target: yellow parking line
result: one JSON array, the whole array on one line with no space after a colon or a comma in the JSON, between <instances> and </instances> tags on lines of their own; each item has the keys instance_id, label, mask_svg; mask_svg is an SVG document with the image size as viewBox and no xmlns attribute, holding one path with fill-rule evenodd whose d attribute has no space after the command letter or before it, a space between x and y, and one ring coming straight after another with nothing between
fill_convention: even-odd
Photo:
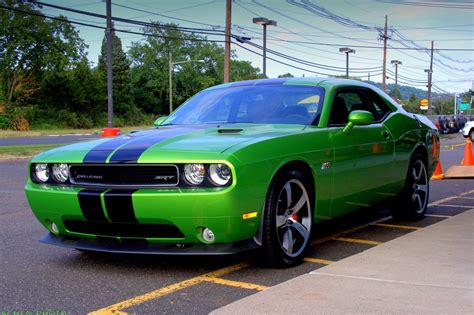
<instances>
[{"instance_id":1,"label":"yellow parking line","mask_svg":"<svg viewBox=\"0 0 474 315\"><path fill-rule=\"evenodd\" d=\"M158 289L126 300L92 312L87 314L92 315L121 314L117 312L119 312L124 309L140 304L177 291L194 285L203 282L203 277L218 277L249 266L249 263L241 263L230 266L211 272L176 283L163 288ZM121 312L123 314L127 314L122 312Z\"/></svg>"},{"instance_id":2,"label":"yellow parking line","mask_svg":"<svg viewBox=\"0 0 474 315\"><path fill-rule=\"evenodd\" d=\"M216 277L203 277L205 276L201 277L202 281L210 282L213 283L218 284L235 287L246 289L262 291L268 288L269 287L261 285L250 283L230 280Z\"/></svg>"},{"instance_id":3,"label":"yellow parking line","mask_svg":"<svg viewBox=\"0 0 474 315\"><path fill-rule=\"evenodd\" d=\"M425 214L425 216L430 217L446 218L448 218L452 217L451 215L447 215L433 214Z\"/></svg>"},{"instance_id":4,"label":"yellow parking line","mask_svg":"<svg viewBox=\"0 0 474 315\"><path fill-rule=\"evenodd\" d=\"M468 191L458 194L458 196L463 196L467 195L472 194L474 193L474 189L469 191Z\"/></svg>"},{"instance_id":5,"label":"yellow parking line","mask_svg":"<svg viewBox=\"0 0 474 315\"><path fill-rule=\"evenodd\" d=\"M447 207L455 207L459 208L472 209L474 208L474 206L457 205L449 204L439 204L436 206Z\"/></svg>"},{"instance_id":6,"label":"yellow parking line","mask_svg":"<svg viewBox=\"0 0 474 315\"><path fill-rule=\"evenodd\" d=\"M428 208L429 207L433 206L438 205L447 201L449 201L456 198L458 196L453 196L445 198L444 198L433 202L428 204Z\"/></svg>"},{"instance_id":7,"label":"yellow parking line","mask_svg":"<svg viewBox=\"0 0 474 315\"><path fill-rule=\"evenodd\" d=\"M402 229L409 230L416 230L421 229L420 227L412 226L401 225L395 224L387 224L379 223L377 224L373 224L376 226L392 228Z\"/></svg>"},{"instance_id":8,"label":"yellow parking line","mask_svg":"<svg viewBox=\"0 0 474 315\"><path fill-rule=\"evenodd\" d=\"M327 265L334 263L334 261L321 259L318 258L306 257L305 256L304 261L312 263L322 264Z\"/></svg>"},{"instance_id":9,"label":"yellow parking line","mask_svg":"<svg viewBox=\"0 0 474 315\"><path fill-rule=\"evenodd\" d=\"M461 143L461 144L445 145L441 145L440 148L446 148L452 150L454 150L455 146L456 147L464 146L465 144L466 143Z\"/></svg>"},{"instance_id":10,"label":"yellow parking line","mask_svg":"<svg viewBox=\"0 0 474 315\"><path fill-rule=\"evenodd\" d=\"M359 243L373 245L379 245L383 243L383 242L374 241L370 240L360 239L351 238L339 237L335 237L337 238L333 238L333 240L340 241L356 243Z\"/></svg>"},{"instance_id":11,"label":"yellow parking line","mask_svg":"<svg viewBox=\"0 0 474 315\"><path fill-rule=\"evenodd\" d=\"M474 197L468 197L460 196L455 198L459 199L463 199L474 200Z\"/></svg>"}]
</instances>

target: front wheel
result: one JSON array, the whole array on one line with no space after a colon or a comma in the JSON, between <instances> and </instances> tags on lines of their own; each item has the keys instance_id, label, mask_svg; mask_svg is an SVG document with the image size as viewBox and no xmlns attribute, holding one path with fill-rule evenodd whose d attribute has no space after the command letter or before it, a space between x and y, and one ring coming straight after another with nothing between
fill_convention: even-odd
<instances>
[{"instance_id":1,"label":"front wheel","mask_svg":"<svg viewBox=\"0 0 474 315\"><path fill-rule=\"evenodd\" d=\"M427 208L429 196L429 180L424 156L420 154L416 154L412 159L410 163L404 187L401 193L397 197L391 208L392 215L397 218L416 219L421 219L425 214Z\"/></svg>"},{"instance_id":2,"label":"front wheel","mask_svg":"<svg viewBox=\"0 0 474 315\"><path fill-rule=\"evenodd\" d=\"M313 219L311 201L312 191L307 189L312 186L311 184L299 170L286 170L272 183L267 197L264 218L263 250L267 264L269 264L279 267L290 267L301 262L310 242Z\"/></svg>"}]
</instances>

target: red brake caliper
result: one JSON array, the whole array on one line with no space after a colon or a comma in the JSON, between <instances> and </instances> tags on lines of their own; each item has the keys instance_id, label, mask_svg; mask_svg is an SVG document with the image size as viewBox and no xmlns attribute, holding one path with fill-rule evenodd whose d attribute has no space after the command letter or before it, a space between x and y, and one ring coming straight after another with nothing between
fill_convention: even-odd
<instances>
[{"instance_id":1,"label":"red brake caliper","mask_svg":"<svg viewBox=\"0 0 474 315\"><path fill-rule=\"evenodd\" d=\"M298 217L296 213L293 213L292 215L292 219L295 221L299 220L298 219Z\"/></svg>"}]
</instances>

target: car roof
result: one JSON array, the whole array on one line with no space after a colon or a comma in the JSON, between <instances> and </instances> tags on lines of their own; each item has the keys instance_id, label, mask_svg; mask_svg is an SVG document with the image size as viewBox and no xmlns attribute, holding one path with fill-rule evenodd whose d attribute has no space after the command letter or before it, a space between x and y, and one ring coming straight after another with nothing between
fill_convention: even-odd
<instances>
[{"instance_id":1,"label":"car roof","mask_svg":"<svg viewBox=\"0 0 474 315\"><path fill-rule=\"evenodd\" d=\"M356 80L334 78L332 77L291 77L289 78L282 78L260 79L241 81L231 82L218 85L208 88L211 89L244 86L269 85L292 85L315 86L323 86L327 87L332 86L344 86L348 85L365 87L369 88L373 88L373 86L364 82Z\"/></svg>"}]
</instances>

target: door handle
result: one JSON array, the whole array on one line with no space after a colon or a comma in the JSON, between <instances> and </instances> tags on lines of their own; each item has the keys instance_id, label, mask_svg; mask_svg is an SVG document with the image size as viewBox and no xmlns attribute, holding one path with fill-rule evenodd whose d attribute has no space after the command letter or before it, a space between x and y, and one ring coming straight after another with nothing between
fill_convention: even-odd
<instances>
[{"instance_id":1,"label":"door handle","mask_svg":"<svg viewBox=\"0 0 474 315\"><path fill-rule=\"evenodd\" d=\"M381 135L386 139L390 139L390 134L387 130L383 130L382 132L381 130Z\"/></svg>"}]
</instances>

